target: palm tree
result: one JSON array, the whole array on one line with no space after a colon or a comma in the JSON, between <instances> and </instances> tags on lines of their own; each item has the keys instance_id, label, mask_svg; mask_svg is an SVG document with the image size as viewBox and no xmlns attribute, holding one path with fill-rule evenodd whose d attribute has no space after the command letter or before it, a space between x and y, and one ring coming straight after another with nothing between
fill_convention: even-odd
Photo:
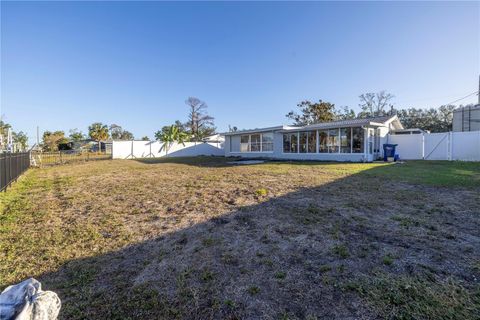
<instances>
[{"instance_id":1,"label":"palm tree","mask_svg":"<svg viewBox=\"0 0 480 320\"><path fill-rule=\"evenodd\" d=\"M189 140L189 135L185 132L181 130L180 129L179 127L175 125L171 125L168 129L161 132L157 132L156 136L158 141L159 140L163 142L163 144L160 150L164 149L165 147L166 155L168 155L168 151L171 147L174 142L181 143L184 147L185 145L185 141Z\"/></svg>"},{"instance_id":2,"label":"palm tree","mask_svg":"<svg viewBox=\"0 0 480 320\"><path fill-rule=\"evenodd\" d=\"M101 141L107 140L109 137L109 131L108 126L98 122L89 126L89 134L90 138L98 142L98 150L101 151Z\"/></svg>"}]
</instances>

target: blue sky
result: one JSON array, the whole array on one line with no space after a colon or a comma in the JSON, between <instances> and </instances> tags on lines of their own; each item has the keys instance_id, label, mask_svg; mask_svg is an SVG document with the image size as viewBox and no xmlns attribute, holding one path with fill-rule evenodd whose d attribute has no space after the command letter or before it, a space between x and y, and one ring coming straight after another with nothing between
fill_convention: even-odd
<instances>
[{"instance_id":1,"label":"blue sky","mask_svg":"<svg viewBox=\"0 0 480 320\"><path fill-rule=\"evenodd\" d=\"M96 121L120 124L139 138L145 135L153 138L153 132L177 119L186 120L188 110L184 102L187 97L194 96L206 101L220 131L226 130L229 124L241 128L252 128L289 123L284 114L295 108L298 101L323 99L339 106L347 105L358 109L358 96L362 93L386 90L394 94L396 107L436 107L454 100L477 90L480 71L480 6L478 2L406 2L402 3L382 2L318 2L261 2L230 3L214 2L176 3L154 2L1 2L1 115L18 130L27 131L33 143L37 124L43 130L67 130L77 127L86 133L88 124ZM476 97L470 97L461 103L475 102Z\"/></svg>"}]
</instances>

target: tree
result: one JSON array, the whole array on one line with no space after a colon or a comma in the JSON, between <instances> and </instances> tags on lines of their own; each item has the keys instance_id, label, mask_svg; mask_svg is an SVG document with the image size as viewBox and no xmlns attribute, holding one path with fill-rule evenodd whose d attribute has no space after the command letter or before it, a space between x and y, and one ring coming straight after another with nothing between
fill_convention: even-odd
<instances>
[{"instance_id":1,"label":"tree","mask_svg":"<svg viewBox=\"0 0 480 320\"><path fill-rule=\"evenodd\" d=\"M0 119L0 134L4 136L6 136L8 132L8 130L12 128L10 124L7 123Z\"/></svg>"},{"instance_id":2,"label":"tree","mask_svg":"<svg viewBox=\"0 0 480 320\"><path fill-rule=\"evenodd\" d=\"M133 134L132 133L128 131L123 129L121 126L114 124L113 123L110 127L110 131L111 137L113 140L133 140L134 138Z\"/></svg>"},{"instance_id":3,"label":"tree","mask_svg":"<svg viewBox=\"0 0 480 320\"><path fill-rule=\"evenodd\" d=\"M18 131L20 132L14 132L12 133L13 137L13 142L19 145L21 150L24 151L25 151L28 145L28 136L22 131Z\"/></svg>"},{"instance_id":4,"label":"tree","mask_svg":"<svg viewBox=\"0 0 480 320\"><path fill-rule=\"evenodd\" d=\"M286 116L294 121L294 125L298 125L300 126L312 124L317 123L333 121L335 118L335 105L331 103L320 100L316 103L306 100L297 104L297 107L300 108L300 114L298 114L294 111L290 111Z\"/></svg>"},{"instance_id":5,"label":"tree","mask_svg":"<svg viewBox=\"0 0 480 320\"><path fill-rule=\"evenodd\" d=\"M71 141L77 142L85 139L85 135L80 131L76 128L75 129L71 129L69 132L69 137Z\"/></svg>"},{"instance_id":6,"label":"tree","mask_svg":"<svg viewBox=\"0 0 480 320\"><path fill-rule=\"evenodd\" d=\"M444 105L439 107L438 112L438 118L439 128L440 128L445 131L451 131L453 128L453 115L454 111L457 107L454 105Z\"/></svg>"},{"instance_id":7,"label":"tree","mask_svg":"<svg viewBox=\"0 0 480 320\"><path fill-rule=\"evenodd\" d=\"M186 132L179 130L181 129L174 125L170 125L167 130L157 131L155 134L156 139L163 142L162 149L166 148L165 149L167 155L169 153L168 152L174 142L180 143L185 146L185 141L187 141L189 137L189 136Z\"/></svg>"},{"instance_id":8,"label":"tree","mask_svg":"<svg viewBox=\"0 0 480 320\"><path fill-rule=\"evenodd\" d=\"M199 141L206 137L215 133L214 121L213 117L208 115L206 111L208 105L204 102L197 98L193 97L189 97L185 102L189 107L189 112L188 121L186 125L188 127L192 142L193 141Z\"/></svg>"},{"instance_id":9,"label":"tree","mask_svg":"<svg viewBox=\"0 0 480 320\"><path fill-rule=\"evenodd\" d=\"M148 136L144 136L144 138L143 136L141 140L144 141L149 141L150 140Z\"/></svg>"},{"instance_id":10,"label":"tree","mask_svg":"<svg viewBox=\"0 0 480 320\"><path fill-rule=\"evenodd\" d=\"M397 110L397 115L405 128L419 128L423 130L427 130L433 132L447 132L452 130L453 112L456 106L452 105L447 105L437 108L422 109L420 108L410 108Z\"/></svg>"},{"instance_id":11,"label":"tree","mask_svg":"<svg viewBox=\"0 0 480 320\"><path fill-rule=\"evenodd\" d=\"M7 145L10 141L6 141L9 139L9 134L11 134L11 138L14 145L11 151L26 150L28 143L28 136L22 131L17 132L13 131L11 125L3 121L0 115L0 150L12 147Z\"/></svg>"},{"instance_id":12,"label":"tree","mask_svg":"<svg viewBox=\"0 0 480 320\"><path fill-rule=\"evenodd\" d=\"M171 125L163 126L160 131L155 132L154 137L155 135L156 140L161 140L160 136L161 137L164 134L168 134L170 131L172 126L174 126L179 130L177 131L183 132L188 135L189 140L190 139L189 132L187 132L184 124L183 124L178 120L177 119L173 125Z\"/></svg>"},{"instance_id":13,"label":"tree","mask_svg":"<svg viewBox=\"0 0 480 320\"><path fill-rule=\"evenodd\" d=\"M121 126L115 124L111 124L109 128L111 137L113 140L120 140L121 135L123 130Z\"/></svg>"},{"instance_id":14,"label":"tree","mask_svg":"<svg viewBox=\"0 0 480 320\"><path fill-rule=\"evenodd\" d=\"M7 146L7 141L8 131L12 128L11 125L3 121L0 116L0 150L5 149Z\"/></svg>"},{"instance_id":15,"label":"tree","mask_svg":"<svg viewBox=\"0 0 480 320\"><path fill-rule=\"evenodd\" d=\"M108 126L103 124L99 122L96 122L89 126L88 131L89 131L89 135L91 139L98 142L98 149L100 152L101 148L101 141L107 140L109 137L109 133Z\"/></svg>"},{"instance_id":16,"label":"tree","mask_svg":"<svg viewBox=\"0 0 480 320\"><path fill-rule=\"evenodd\" d=\"M363 110L358 114L359 118L378 116L386 115L388 113L385 108L390 107L393 111L393 106L390 102L395 96L383 90L377 93L366 93L359 96L360 100L359 107Z\"/></svg>"},{"instance_id":17,"label":"tree","mask_svg":"<svg viewBox=\"0 0 480 320\"><path fill-rule=\"evenodd\" d=\"M58 148L59 144L66 143L68 142L68 140L65 136L64 131L56 131L52 132L48 131L43 132L42 140L43 150L46 151L58 151Z\"/></svg>"},{"instance_id":18,"label":"tree","mask_svg":"<svg viewBox=\"0 0 480 320\"><path fill-rule=\"evenodd\" d=\"M120 135L120 140L134 140L134 135L130 132L126 130L123 130L121 136Z\"/></svg>"},{"instance_id":19,"label":"tree","mask_svg":"<svg viewBox=\"0 0 480 320\"><path fill-rule=\"evenodd\" d=\"M355 111L347 106L345 106L341 109L335 110L335 116L336 120L347 120L354 119L357 117Z\"/></svg>"}]
</instances>

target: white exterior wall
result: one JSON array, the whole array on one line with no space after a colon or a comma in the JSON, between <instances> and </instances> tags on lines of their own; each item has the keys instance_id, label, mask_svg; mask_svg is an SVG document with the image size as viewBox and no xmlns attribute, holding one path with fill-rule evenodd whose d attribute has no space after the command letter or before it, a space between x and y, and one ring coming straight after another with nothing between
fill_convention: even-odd
<instances>
[{"instance_id":1,"label":"white exterior wall","mask_svg":"<svg viewBox=\"0 0 480 320\"><path fill-rule=\"evenodd\" d=\"M246 158L263 158L293 160L306 160L329 161L358 162L365 162L365 154L363 153L354 154L338 153L283 153L283 133L279 132L274 132L273 148L274 152L243 152L231 151L234 150L240 150L240 138L241 134L235 135L227 135L225 143L225 156L241 157ZM263 131L258 133L264 133Z\"/></svg>"},{"instance_id":2,"label":"white exterior wall","mask_svg":"<svg viewBox=\"0 0 480 320\"><path fill-rule=\"evenodd\" d=\"M224 156L225 154L222 144L197 142L186 142L185 145L176 143L174 143L168 148L168 152L163 146L163 143L158 141L113 141L112 148L112 159L119 159L141 158L152 157L188 157L204 155L205 156Z\"/></svg>"},{"instance_id":3,"label":"white exterior wall","mask_svg":"<svg viewBox=\"0 0 480 320\"><path fill-rule=\"evenodd\" d=\"M383 148L383 144L389 143L388 140L389 128L385 127L380 127L379 129L378 127L379 133L379 154L382 159L384 155Z\"/></svg>"}]
</instances>

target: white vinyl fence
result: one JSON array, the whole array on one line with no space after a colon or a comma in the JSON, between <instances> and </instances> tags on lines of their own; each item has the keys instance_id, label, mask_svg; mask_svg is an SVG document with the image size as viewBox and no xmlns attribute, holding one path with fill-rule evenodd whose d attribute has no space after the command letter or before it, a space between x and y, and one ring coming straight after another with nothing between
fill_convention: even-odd
<instances>
[{"instance_id":1,"label":"white vinyl fence","mask_svg":"<svg viewBox=\"0 0 480 320\"><path fill-rule=\"evenodd\" d=\"M164 146L164 143L157 141L113 141L112 148L112 159L130 159L156 157L178 157L207 156L224 156L224 152L223 145L219 143L187 142L184 144L174 143L170 145Z\"/></svg>"},{"instance_id":2,"label":"white vinyl fence","mask_svg":"<svg viewBox=\"0 0 480 320\"><path fill-rule=\"evenodd\" d=\"M418 159L433 160L450 160L473 161L480 161L480 131L473 131L471 132L455 132L403 135L388 135L388 143L397 144L397 151L401 159L410 160Z\"/></svg>"}]
</instances>

